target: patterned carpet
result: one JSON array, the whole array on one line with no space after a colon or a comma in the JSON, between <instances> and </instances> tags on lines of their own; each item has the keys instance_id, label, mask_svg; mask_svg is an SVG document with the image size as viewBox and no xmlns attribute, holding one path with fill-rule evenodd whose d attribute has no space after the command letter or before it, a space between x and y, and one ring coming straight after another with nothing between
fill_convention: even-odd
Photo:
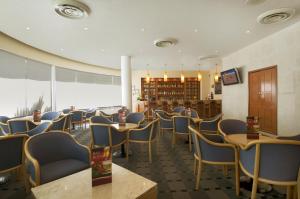
<instances>
[{"instance_id":1,"label":"patterned carpet","mask_svg":"<svg viewBox=\"0 0 300 199\"><path fill-rule=\"evenodd\" d=\"M158 199L187 199L191 198L216 199L222 199L249 198L251 192L241 188L241 197L236 197L235 193L234 174L234 170L229 169L228 176L224 176L223 173L222 167L208 166L204 166L200 183L200 190L194 190L195 182L195 178L193 174L193 155L188 150L188 146L185 142L185 138L179 139L174 149L171 148L171 133L166 132L163 136L159 137L153 144L153 162L151 165L148 161L148 149L147 145L137 144L130 144L130 149L132 152L128 162L123 158L113 158L113 162L149 179L158 183ZM0 186L0 199L5 198L13 199L32 198L31 194L26 196L22 182L16 182L12 175L10 182ZM83 131L77 130L71 134L81 143L87 145L90 139L89 131ZM281 198L285 198L285 195L273 190L266 194L257 194L258 198L264 199Z\"/></svg>"}]
</instances>

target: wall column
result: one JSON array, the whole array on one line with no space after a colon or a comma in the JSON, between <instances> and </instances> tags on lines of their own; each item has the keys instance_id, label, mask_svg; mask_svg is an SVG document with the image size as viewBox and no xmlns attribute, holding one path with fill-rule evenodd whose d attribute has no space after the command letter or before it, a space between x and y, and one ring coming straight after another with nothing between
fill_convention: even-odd
<instances>
[{"instance_id":1,"label":"wall column","mask_svg":"<svg viewBox=\"0 0 300 199\"><path fill-rule=\"evenodd\" d=\"M131 57L129 56L121 56L121 79L122 97L122 106L126 106L128 109L132 111L132 84L131 65Z\"/></svg>"}]
</instances>

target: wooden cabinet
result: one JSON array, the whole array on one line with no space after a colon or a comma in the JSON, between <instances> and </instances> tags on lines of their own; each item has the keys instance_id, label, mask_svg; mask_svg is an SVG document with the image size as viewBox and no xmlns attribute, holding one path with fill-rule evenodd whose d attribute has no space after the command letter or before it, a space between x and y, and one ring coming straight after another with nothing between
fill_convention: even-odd
<instances>
[{"instance_id":1,"label":"wooden cabinet","mask_svg":"<svg viewBox=\"0 0 300 199\"><path fill-rule=\"evenodd\" d=\"M185 100L200 100L200 82L196 80L198 79L196 78L186 78L184 83L181 83L180 78L168 78L168 81L164 82L162 78L151 78L150 82L148 83L146 82L146 78L142 78L141 81L141 90L142 98L146 100L152 101Z\"/></svg>"},{"instance_id":2,"label":"wooden cabinet","mask_svg":"<svg viewBox=\"0 0 300 199\"><path fill-rule=\"evenodd\" d=\"M277 134L277 67L275 66L255 71L249 72L249 115L254 116L258 116L259 120L259 124L262 131L268 132L270 133Z\"/></svg>"}]
</instances>

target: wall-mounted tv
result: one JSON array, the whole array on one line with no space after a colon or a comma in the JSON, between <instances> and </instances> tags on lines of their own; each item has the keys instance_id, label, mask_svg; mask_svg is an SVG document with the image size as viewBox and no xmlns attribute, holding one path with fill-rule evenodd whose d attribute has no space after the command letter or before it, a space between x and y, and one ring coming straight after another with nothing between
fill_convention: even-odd
<instances>
[{"instance_id":1,"label":"wall-mounted tv","mask_svg":"<svg viewBox=\"0 0 300 199\"><path fill-rule=\"evenodd\" d=\"M241 83L241 82L238 70L236 68L232 68L234 69L231 69L224 71L221 72L221 78L224 86L229 85Z\"/></svg>"}]
</instances>

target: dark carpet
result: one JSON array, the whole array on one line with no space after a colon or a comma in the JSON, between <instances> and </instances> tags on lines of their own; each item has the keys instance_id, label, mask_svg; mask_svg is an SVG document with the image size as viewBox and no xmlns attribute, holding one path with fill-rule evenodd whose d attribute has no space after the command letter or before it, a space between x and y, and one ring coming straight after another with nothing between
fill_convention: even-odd
<instances>
[{"instance_id":1,"label":"dark carpet","mask_svg":"<svg viewBox=\"0 0 300 199\"><path fill-rule=\"evenodd\" d=\"M165 134L157 138L153 144L152 153L153 162L150 164L148 160L148 146L144 144L130 144L130 149L132 153L127 163L126 158L113 158L113 162L149 179L158 183L158 199L187 199L191 198L216 199L221 199L250 198L251 192L241 188L241 193L240 197L236 197L235 193L234 170L230 168L227 176L224 176L222 167L211 166L205 165L202 171L200 186L199 190L194 190L195 182L195 178L193 174L193 155L188 150L188 145L184 143L186 138L177 139L177 143L174 149L171 148L171 133L165 131ZM26 196L24 187L22 183L15 180L14 175L12 175L9 182L0 186L0 198L17 199L28 198L32 198L31 194ZM86 145L89 143L90 137L89 130L85 131L77 130L71 133L79 142ZM285 198L285 195L274 190L264 194L257 194L257 198L265 199L280 198Z\"/></svg>"}]
</instances>

